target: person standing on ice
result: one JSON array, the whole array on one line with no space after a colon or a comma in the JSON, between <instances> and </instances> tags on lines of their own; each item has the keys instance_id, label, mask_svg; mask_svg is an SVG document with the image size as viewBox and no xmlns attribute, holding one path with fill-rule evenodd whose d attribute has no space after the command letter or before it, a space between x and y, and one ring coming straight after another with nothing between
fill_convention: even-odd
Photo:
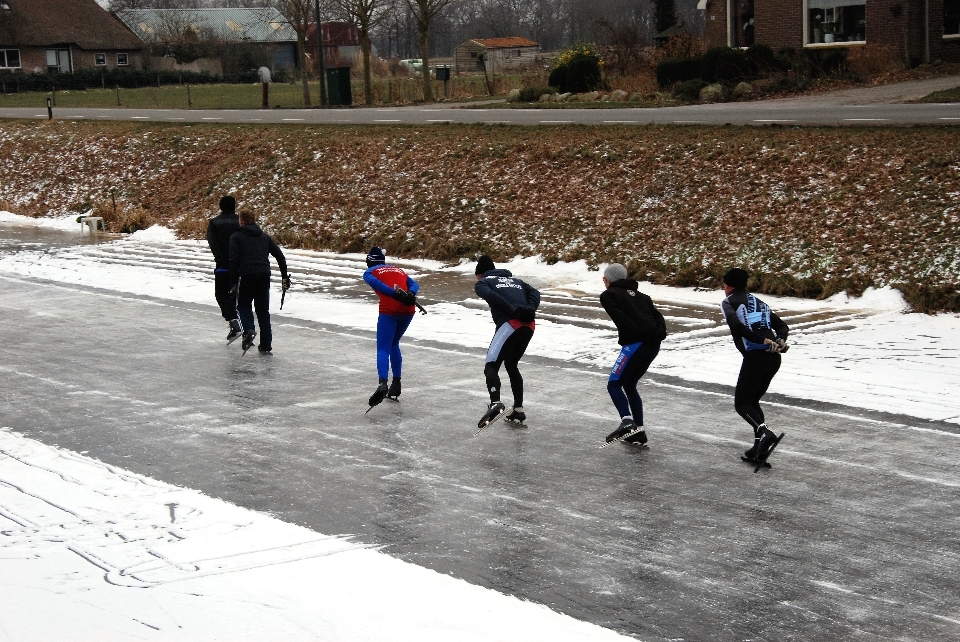
<instances>
[{"instance_id":1,"label":"person standing on ice","mask_svg":"<svg viewBox=\"0 0 960 642\"><path fill-rule=\"evenodd\" d=\"M386 396L397 401L401 391L402 356L399 344L415 313L416 297L420 286L400 268L386 263L384 250L376 246L371 248L366 258L367 269L363 276L364 281L372 288L379 298L379 313L376 338L377 354L378 387L369 400L369 407L377 406ZM387 384L388 374L392 370L393 377L388 390Z\"/></svg>"},{"instance_id":2,"label":"person standing on ice","mask_svg":"<svg viewBox=\"0 0 960 642\"><path fill-rule=\"evenodd\" d=\"M220 214L209 220L206 238L215 259L215 296L223 317L229 324L227 339L228 345L241 335L242 329L238 318L236 297L231 290L231 282L229 262L229 244L231 236L240 228L239 219L235 212L236 202L232 195L224 195L219 202Z\"/></svg>"},{"instance_id":3,"label":"person standing on ice","mask_svg":"<svg viewBox=\"0 0 960 642\"><path fill-rule=\"evenodd\" d=\"M732 268L723 277L724 290L726 297L720 305L736 346L744 357L736 386L734 403L737 413L752 426L755 441L741 458L750 463L764 462L770 448L776 441L776 435L766 426L764 414L759 403L781 365L781 354L787 350L788 327L763 301L746 291L749 273L740 268Z\"/></svg>"},{"instance_id":4,"label":"person standing on ice","mask_svg":"<svg viewBox=\"0 0 960 642\"><path fill-rule=\"evenodd\" d=\"M502 363L506 366L515 403L505 420L522 423L526 417L523 407L523 380L518 368L519 361L523 356L535 329L535 312L540 303L540 292L505 269L497 269L491 258L483 254L478 260L475 271L476 280L475 293L489 304L496 330L487 352L484 373L490 398L488 409L477 425L481 429L496 420L507 411L500 398L501 382L498 374Z\"/></svg>"},{"instance_id":5,"label":"person standing on ice","mask_svg":"<svg viewBox=\"0 0 960 642\"><path fill-rule=\"evenodd\" d=\"M605 269L602 280L606 289L600 296L600 303L616 325L618 332L618 340L621 350L612 368L608 382L607 389L621 417L620 426L606 437L607 443L621 439L629 443L644 444L648 441L644 429L642 401L637 389L639 379L644 375L659 352L661 344L667 333L664 318L654 305L650 297L638 291L638 281L628 279L627 269L618 263L613 263Z\"/></svg>"},{"instance_id":6,"label":"person standing on ice","mask_svg":"<svg viewBox=\"0 0 960 642\"><path fill-rule=\"evenodd\" d=\"M259 353L272 354L272 333L269 309L270 270L269 255L274 256L280 269L282 278L282 288L284 292L291 286L284 255L277 245L257 224L255 215L250 211L243 211L239 213L240 227L230 238L229 249L229 260L231 281L237 292L237 306L243 329L243 349L245 353L252 345L256 334L253 311L254 305L260 332Z\"/></svg>"}]
</instances>

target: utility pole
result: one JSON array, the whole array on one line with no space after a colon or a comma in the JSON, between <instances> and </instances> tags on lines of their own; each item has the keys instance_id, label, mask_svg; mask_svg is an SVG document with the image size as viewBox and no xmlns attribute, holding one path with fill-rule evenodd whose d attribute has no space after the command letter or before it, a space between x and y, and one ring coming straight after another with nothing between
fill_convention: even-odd
<instances>
[{"instance_id":1,"label":"utility pole","mask_svg":"<svg viewBox=\"0 0 960 642\"><path fill-rule=\"evenodd\" d=\"M324 50L323 41L323 33L321 23L320 0L315 0L316 25L318 48L318 59L320 93L320 102L321 106L327 106L328 104L326 91L325 78Z\"/></svg>"}]
</instances>

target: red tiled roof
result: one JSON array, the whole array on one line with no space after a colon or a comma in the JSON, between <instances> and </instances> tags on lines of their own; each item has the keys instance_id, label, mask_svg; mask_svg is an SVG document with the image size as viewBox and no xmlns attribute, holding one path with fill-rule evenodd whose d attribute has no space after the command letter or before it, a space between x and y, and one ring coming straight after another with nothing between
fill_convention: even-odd
<instances>
[{"instance_id":1,"label":"red tiled roof","mask_svg":"<svg viewBox=\"0 0 960 642\"><path fill-rule=\"evenodd\" d=\"M534 46L539 46L538 43L522 37L510 37L506 38L473 39L473 41L489 49L498 48L531 47Z\"/></svg>"},{"instance_id":2,"label":"red tiled roof","mask_svg":"<svg viewBox=\"0 0 960 642\"><path fill-rule=\"evenodd\" d=\"M18 46L40 46L74 44L83 49L142 49L143 42L93 0L3 0L11 9L0 9L5 15L0 15L0 44Z\"/></svg>"}]
</instances>

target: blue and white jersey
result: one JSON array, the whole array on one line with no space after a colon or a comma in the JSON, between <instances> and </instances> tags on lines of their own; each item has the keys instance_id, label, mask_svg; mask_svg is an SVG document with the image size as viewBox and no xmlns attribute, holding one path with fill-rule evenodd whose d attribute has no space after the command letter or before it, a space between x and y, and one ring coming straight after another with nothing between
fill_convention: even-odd
<instances>
[{"instance_id":1,"label":"blue and white jersey","mask_svg":"<svg viewBox=\"0 0 960 642\"><path fill-rule=\"evenodd\" d=\"M786 339L789 332L788 326L774 314L766 303L744 290L736 290L722 301L721 307L738 349L742 352L767 349L764 339Z\"/></svg>"}]
</instances>

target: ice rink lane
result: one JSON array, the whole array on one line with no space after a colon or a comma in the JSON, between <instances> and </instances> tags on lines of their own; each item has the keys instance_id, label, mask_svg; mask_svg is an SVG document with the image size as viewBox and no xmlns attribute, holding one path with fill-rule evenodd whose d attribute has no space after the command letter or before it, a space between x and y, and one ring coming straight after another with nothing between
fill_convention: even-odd
<instances>
[{"instance_id":1,"label":"ice rink lane","mask_svg":"<svg viewBox=\"0 0 960 642\"><path fill-rule=\"evenodd\" d=\"M331 534L350 533L403 559L532 601L645 640L956 639L960 633L960 593L957 580L958 436L944 429L922 428L781 404L768 408L770 422L788 434L771 471L755 475L737 459L747 436L725 389L695 389L659 379L642 385L651 449L596 448L615 420L600 370L533 358L522 367L528 389L528 428L492 427L476 438L469 437L484 403L481 351L411 341L405 345L404 401L363 414L374 377L372 336L309 322L282 322L276 327L275 357L265 358L222 345L222 322L213 308L2 276L0 306L11 335L0 362L0 423L29 436Z\"/></svg>"}]
</instances>

